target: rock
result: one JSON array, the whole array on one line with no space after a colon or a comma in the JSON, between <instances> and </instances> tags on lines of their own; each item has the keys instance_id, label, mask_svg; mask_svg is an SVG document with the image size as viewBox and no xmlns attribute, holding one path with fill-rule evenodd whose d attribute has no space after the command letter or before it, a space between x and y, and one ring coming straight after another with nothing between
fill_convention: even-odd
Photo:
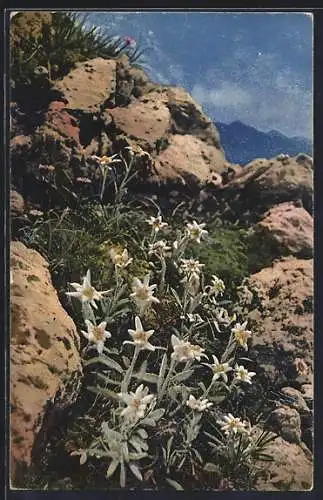
<instances>
[{"instance_id":1,"label":"rock","mask_svg":"<svg viewBox=\"0 0 323 500\"><path fill-rule=\"evenodd\" d=\"M291 407L296 409L300 415L305 414L307 415L311 413L309 408L305 401L305 400L301 392L296 389L292 387L285 387L281 389L282 393L291 399L291 400L289 404Z\"/></svg>"},{"instance_id":2,"label":"rock","mask_svg":"<svg viewBox=\"0 0 323 500\"><path fill-rule=\"evenodd\" d=\"M24 199L23 198L17 191L11 189L10 194L10 213L11 217L17 217L23 215L25 211Z\"/></svg>"},{"instance_id":3,"label":"rock","mask_svg":"<svg viewBox=\"0 0 323 500\"><path fill-rule=\"evenodd\" d=\"M57 294L52 285L47 262L35 251L29 249L19 242L12 242L10 260L14 278L11 287L11 329L10 352L11 367L10 382L10 406L11 410L10 421L11 443L11 480L15 487L23 486L24 475L28 470L41 444L40 436L45 432L47 417L54 414L56 410L69 407L75 400L78 392L79 380L82 371L79 352L80 342L75 325L60 304Z\"/></svg>"},{"instance_id":4,"label":"rock","mask_svg":"<svg viewBox=\"0 0 323 500\"><path fill-rule=\"evenodd\" d=\"M210 146L197 137L190 135L177 135L170 136L168 147L159 154L155 160L156 177L155 180L164 182L168 180L173 180L181 181L183 185L190 181L195 184L201 182L203 183L211 181L212 172L216 173L222 170L225 158L222 152L213 146Z\"/></svg>"},{"instance_id":5,"label":"rock","mask_svg":"<svg viewBox=\"0 0 323 500\"><path fill-rule=\"evenodd\" d=\"M270 422L272 424L274 431L278 434L285 440L292 443L301 443L301 420L300 416L298 412L295 408L291 408L287 406L282 405L271 413Z\"/></svg>"},{"instance_id":6,"label":"rock","mask_svg":"<svg viewBox=\"0 0 323 500\"><path fill-rule=\"evenodd\" d=\"M54 101L49 104L48 110L45 116L46 123L51 125L53 129L57 131L60 135L69 137L73 139L77 145L80 141L80 130L77 123L76 119L71 116L67 111L65 102L59 101Z\"/></svg>"},{"instance_id":7,"label":"rock","mask_svg":"<svg viewBox=\"0 0 323 500\"><path fill-rule=\"evenodd\" d=\"M276 247L276 255L294 255L303 258L308 258L313 257L313 238L314 234L313 219L311 215L302 207L296 207L292 202L287 202L278 205L270 209L264 216L264 217L254 228L257 238L261 239L262 243L270 245L272 247Z\"/></svg>"},{"instance_id":8,"label":"rock","mask_svg":"<svg viewBox=\"0 0 323 500\"><path fill-rule=\"evenodd\" d=\"M252 309L246 309L246 317L249 321L249 326L253 333L249 356L256 360L270 378L277 378L287 386L293 381L293 385L297 384L312 383L313 371L313 260L303 260L291 258L281 260L253 275L247 281L247 286L253 293L257 303ZM301 359L307 370L298 370L295 361Z\"/></svg>"},{"instance_id":9,"label":"rock","mask_svg":"<svg viewBox=\"0 0 323 500\"><path fill-rule=\"evenodd\" d=\"M239 204L236 210L242 212L248 208L261 214L279 203L300 200L305 209L311 214L313 207L313 167L311 162L306 155L298 155L298 156L286 159L284 163L274 158L270 160L258 159L251 162L243 168L243 173L226 184L228 200L237 195L239 198Z\"/></svg>"},{"instance_id":10,"label":"rock","mask_svg":"<svg viewBox=\"0 0 323 500\"><path fill-rule=\"evenodd\" d=\"M159 93L150 93L148 98L144 96L125 107L111 109L110 113L113 118L115 126L119 134L126 135L138 140L139 145L150 152L154 149L156 141L166 138L170 127L170 113L165 103L165 101Z\"/></svg>"},{"instance_id":11,"label":"rock","mask_svg":"<svg viewBox=\"0 0 323 500\"><path fill-rule=\"evenodd\" d=\"M209 145L213 146L223 152L220 142L220 136L217 129L213 123L203 112L201 107L190 95L184 88L178 87L170 87L167 91L168 100L167 104L171 113L173 125L173 132L176 134L190 134L195 136L206 142Z\"/></svg>"},{"instance_id":12,"label":"rock","mask_svg":"<svg viewBox=\"0 0 323 500\"><path fill-rule=\"evenodd\" d=\"M56 83L54 88L62 93L68 102L66 106L68 110L75 110L92 113L100 111L104 104L108 101L113 103L116 87L116 61L112 59L95 58L88 61L76 64L76 68L71 71L61 80Z\"/></svg>"},{"instance_id":13,"label":"rock","mask_svg":"<svg viewBox=\"0 0 323 500\"><path fill-rule=\"evenodd\" d=\"M310 453L307 453L300 445L293 443L289 443L280 437L275 440L266 447L266 453L272 455L274 459L272 462L266 462L266 467L264 467L264 462L259 462L259 466L262 470L258 478L256 486L256 490L261 491L299 491L310 490L313 485L313 460Z\"/></svg>"}]
</instances>

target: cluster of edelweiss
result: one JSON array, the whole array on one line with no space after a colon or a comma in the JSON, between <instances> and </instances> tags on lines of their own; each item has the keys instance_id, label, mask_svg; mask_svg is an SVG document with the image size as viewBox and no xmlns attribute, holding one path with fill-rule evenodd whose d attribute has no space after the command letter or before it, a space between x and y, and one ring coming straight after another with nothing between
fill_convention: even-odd
<instances>
[{"instance_id":1,"label":"cluster of edelweiss","mask_svg":"<svg viewBox=\"0 0 323 500\"><path fill-rule=\"evenodd\" d=\"M116 285L112 290L97 291L92 284L89 269L82 283L70 283L75 290L66 294L81 300L86 330L81 332L88 341L88 347L96 349L99 355L96 359L117 373L118 381L105 376L106 386L119 386L120 393L106 388L104 394L113 401L111 408L111 421L102 423L102 435L94 441L88 449L71 452L80 455L81 465L90 456L101 458L105 457L111 460L106 476L111 477L120 465L120 485L125 488L126 478L126 464L138 479L143 480L137 462L148 455L148 433L144 427L153 427L162 416L174 415L178 409L188 407L192 412L184 423L186 438L183 455L188 454L192 443L198 435L202 414L215 404L208 399L210 391L219 383L228 384L228 376L232 372L230 387L242 382L251 384L255 373L238 364L232 365L236 348L241 347L248 351L248 343L251 333L247 328L247 322L234 324L226 349L220 359L212 354L213 363L209 360L204 348L189 341L194 328L204 323L201 316L193 312L201 303L206 304L205 311L212 311L211 317L217 331L221 331L219 325L233 325L236 316L230 318L227 312L217 301L217 297L223 294L226 285L215 275L210 285L205 286L201 262L192 258L183 258L189 242L201 243L207 236L204 223L199 224L195 221L186 225L184 232L178 233L175 241L171 243L158 237L168 226L160 214L145 221L152 227L148 245L143 242L147 258L157 259L161 265L159 271L159 284L150 284L150 273L142 279L133 276L132 291L127 297L121 297L125 288L121 270L127 268L133 261L126 249L110 248L110 257L115 267ZM145 330L143 324L146 313L151 307L160 303L160 299L155 296L156 288L161 296L166 285L165 280L167 264L169 258L182 277L177 291L169 286L168 291L172 293L181 313L182 328L170 337L172 354L167 355L167 348L154 345L150 342L155 330ZM97 302L102 306L111 295L136 307L134 322L135 328L128 330L131 340L122 342L134 346L133 355L124 368L110 356L116 351L109 348L107 341L112 335L106 328L109 320L97 321L95 316L99 311ZM241 435L250 435L251 425L230 413L217 422L225 436L233 441ZM182 382L191 377L195 368L202 365L211 370L212 378L207 388L201 381L202 394L194 395ZM135 372L139 353L146 350L153 352L157 350L166 351L161 358L158 374L145 372L147 364ZM142 383L136 387L129 388L134 378L156 384L156 391L153 395ZM169 455L163 450L165 460L171 463ZM178 450L173 450L174 464Z\"/></svg>"}]
</instances>

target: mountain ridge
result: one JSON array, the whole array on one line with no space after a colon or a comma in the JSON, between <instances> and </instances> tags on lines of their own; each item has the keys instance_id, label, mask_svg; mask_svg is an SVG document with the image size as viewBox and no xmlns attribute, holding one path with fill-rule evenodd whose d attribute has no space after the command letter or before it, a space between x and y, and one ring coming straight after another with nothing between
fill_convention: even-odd
<instances>
[{"instance_id":1,"label":"mountain ridge","mask_svg":"<svg viewBox=\"0 0 323 500\"><path fill-rule=\"evenodd\" d=\"M256 158L271 158L283 153L293 156L300 153L304 153L312 156L312 143L308 138L298 136L292 137L288 137L278 131L273 129L268 132L263 132L238 120L228 124L216 121L214 123L220 134L220 140L229 162L245 165Z\"/></svg>"}]
</instances>

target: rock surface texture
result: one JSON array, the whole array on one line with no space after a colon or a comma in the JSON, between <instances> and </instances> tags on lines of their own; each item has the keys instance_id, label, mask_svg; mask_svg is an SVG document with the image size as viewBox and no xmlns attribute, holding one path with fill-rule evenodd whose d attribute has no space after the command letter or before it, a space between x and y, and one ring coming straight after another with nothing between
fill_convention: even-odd
<instances>
[{"instance_id":1,"label":"rock surface texture","mask_svg":"<svg viewBox=\"0 0 323 500\"><path fill-rule=\"evenodd\" d=\"M272 267L266 268L251 276L248 282L248 287L257 295L258 305L248 312L248 318L253 331L253 338L250 356L254 357L258 362L273 378L277 376L282 378L282 381L296 381L300 384L312 383L313 367L313 259L304 260L292 258L286 258L273 264Z\"/></svg>"},{"instance_id":2,"label":"rock surface texture","mask_svg":"<svg viewBox=\"0 0 323 500\"><path fill-rule=\"evenodd\" d=\"M311 490L313 482L313 465L311 455L298 445L294 443L289 443L280 437L268 446L268 453L274 457L274 462L268 462L266 468L264 468L261 476L258 480L256 487L257 491L296 491Z\"/></svg>"},{"instance_id":3,"label":"rock surface texture","mask_svg":"<svg viewBox=\"0 0 323 500\"><path fill-rule=\"evenodd\" d=\"M37 451L39 432L46 423L46 417L54 400L56 401L56 408L66 408L73 402L78 392L78 380L81 373L81 363L79 353L79 337L74 324L60 304L57 294L52 285L46 261L36 251L26 248L21 242L12 242L10 259L13 276L11 287L11 327L10 350L10 379L11 383L10 396L11 462L11 480L13 486L22 486L23 475L32 462L33 456Z\"/></svg>"}]
</instances>

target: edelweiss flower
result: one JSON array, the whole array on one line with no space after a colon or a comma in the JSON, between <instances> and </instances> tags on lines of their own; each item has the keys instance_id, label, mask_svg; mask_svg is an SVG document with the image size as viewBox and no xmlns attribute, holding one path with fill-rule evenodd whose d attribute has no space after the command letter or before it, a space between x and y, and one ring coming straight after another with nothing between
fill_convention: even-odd
<instances>
[{"instance_id":1,"label":"edelweiss flower","mask_svg":"<svg viewBox=\"0 0 323 500\"><path fill-rule=\"evenodd\" d=\"M97 306L94 300L101 300L104 294L110 293L110 290L99 292L91 285L91 279L90 270L88 270L86 275L83 279L83 283L81 284L75 283L71 283L71 286L77 290L74 292L66 292L66 295L79 298L83 302L89 302L97 310Z\"/></svg>"},{"instance_id":2,"label":"edelweiss flower","mask_svg":"<svg viewBox=\"0 0 323 500\"><path fill-rule=\"evenodd\" d=\"M161 229L169 225L167 223L162 221L162 217L160 215L156 217L151 216L149 220L148 218L146 221L149 225L151 225L153 230L157 233Z\"/></svg>"},{"instance_id":3,"label":"edelweiss flower","mask_svg":"<svg viewBox=\"0 0 323 500\"><path fill-rule=\"evenodd\" d=\"M251 378L255 376L257 374L254 372L248 372L248 371L244 366L240 365L241 366L236 365L235 367L236 379L241 381L246 382L250 384L252 383Z\"/></svg>"},{"instance_id":4,"label":"edelweiss flower","mask_svg":"<svg viewBox=\"0 0 323 500\"><path fill-rule=\"evenodd\" d=\"M149 273L144 279L142 283L138 278L134 278L132 287L133 293L129 295L134 299L138 307L142 311L153 302L157 303L161 302L157 298L153 296L153 290L158 286L155 284L149 286L149 280L150 278Z\"/></svg>"},{"instance_id":5,"label":"edelweiss flower","mask_svg":"<svg viewBox=\"0 0 323 500\"><path fill-rule=\"evenodd\" d=\"M171 247L166 244L168 243L164 240L160 240L158 241L154 242L156 243L149 244L149 251L148 253L149 255L154 254L160 255L162 256L166 254L170 249L171 251Z\"/></svg>"},{"instance_id":6,"label":"edelweiss flower","mask_svg":"<svg viewBox=\"0 0 323 500\"><path fill-rule=\"evenodd\" d=\"M123 343L133 344L133 345L137 346L142 350L146 349L149 350L153 351L157 348L156 347L149 343L148 340L154 332L154 330L143 331L143 327L140 319L137 315L135 318L135 326L136 330L128 329L129 334L130 334L133 339L133 341L124 341Z\"/></svg>"},{"instance_id":7,"label":"edelweiss flower","mask_svg":"<svg viewBox=\"0 0 323 500\"><path fill-rule=\"evenodd\" d=\"M233 368L229 366L229 363L220 363L217 357L213 355L212 355L214 363L212 364L205 364L210 368L211 368L213 372L213 376L212 381L214 381L222 377L222 378L226 384L228 380L227 372L231 371L232 369Z\"/></svg>"},{"instance_id":8,"label":"edelweiss flower","mask_svg":"<svg viewBox=\"0 0 323 500\"><path fill-rule=\"evenodd\" d=\"M208 357L202 352L206 350L197 345L194 345L189 342L180 339L174 335L172 335L171 340L173 348L173 352L170 356L175 359L179 362L184 362L193 359L200 361L201 356Z\"/></svg>"},{"instance_id":9,"label":"edelweiss flower","mask_svg":"<svg viewBox=\"0 0 323 500\"><path fill-rule=\"evenodd\" d=\"M190 395L188 400L186 403L186 405L190 407L192 409L201 412L210 407L214 404L207 399L197 399L192 395Z\"/></svg>"},{"instance_id":10,"label":"edelweiss flower","mask_svg":"<svg viewBox=\"0 0 323 500\"><path fill-rule=\"evenodd\" d=\"M223 293L225 289L225 285L223 281L215 275L213 275L210 289L210 294L213 294L215 297L222 294Z\"/></svg>"},{"instance_id":11,"label":"edelweiss flower","mask_svg":"<svg viewBox=\"0 0 323 500\"><path fill-rule=\"evenodd\" d=\"M120 250L113 248L111 248L109 252L110 257L116 267L125 268L131 263L132 263L133 259L129 257L129 256L128 252L126 248L124 250Z\"/></svg>"},{"instance_id":12,"label":"edelweiss flower","mask_svg":"<svg viewBox=\"0 0 323 500\"><path fill-rule=\"evenodd\" d=\"M247 431L246 427L247 423L243 421L242 422L240 418L234 417L230 412L226 417L225 415L223 420L218 422L221 426L221 430L225 432L226 436L227 435L245 432Z\"/></svg>"},{"instance_id":13,"label":"edelweiss flower","mask_svg":"<svg viewBox=\"0 0 323 500\"><path fill-rule=\"evenodd\" d=\"M190 259L181 259L182 264L180 266L181 271L189 276L194 275L198 277L200 276L201 270L204 265L205 264L201 264L198 260Z\"/></svg>"},{"instance_id":14,"label":"edelweiss flower","mask_svg":"<svg viewBox=\"0 0 323 500\"><path fill-rule=\"evenodd\" d=\"M187 231L190 238L200 244L201 242L201 238L205 236L204 235L208 234L208 230L202 229L204 228L206 224L204 223L198 224L195 220L191 223L188 223L186 227L187 227Z\"/></svg>"},{"instance_id":15,"label":"edelweiss flower","mask_svg":"<svg viewBox=\"0 0 323 500\"><path fill-rule=\"evenodd\" d=\"M84 320L87 327L87 332L80 330L86 339L87 338L90 343L94 343L99 354L102 354L105 340L111 337L111 333L109 331L105 330L107 322L106 321L102 322L98 325L95 325L88 320Z\"/></svg>"},{"instance_id":16,"label":"edelweiss flower","mask_svg":"<svg viewBox=\"0 0 323 500\"><path fill-rule=\"evenodd\" d=\"M121 415L128 419L135 420L143 418L148 404L154 399L154 395L148 395L149 389L141 384L136 390L135 393L130 392L130 394L126 393L118 393L121 400L127 404L127 407L122 410Z\"/></svg>"},{"instance_id":17,"label":"edelweiss flower","mask_svg":"<svg viewBox=\"0 0 323 500\"><path fill-rule=\"evenodd\" d=\"M247 340L252 336L251 331L247 330L246 331L247 321L245 321L242 325L239 323L236 324L232 330L233 333L235 337L236 342L242 346L246 350L248 350Z\"/></svg>"},{"instance_id":18,"label":"edelweiss flower","mask_svg":"<svg viewBox=\"0 0 323 500\"><path fill-rule=\"evenodd\" d=\"M119 155L115 154L109 157L105 155L101 157L94 155L93 154L90 158L98 162L100 167L106 167L113 163L122 162L122 160L115 158Z\"/></svg>"}]
</instances>

